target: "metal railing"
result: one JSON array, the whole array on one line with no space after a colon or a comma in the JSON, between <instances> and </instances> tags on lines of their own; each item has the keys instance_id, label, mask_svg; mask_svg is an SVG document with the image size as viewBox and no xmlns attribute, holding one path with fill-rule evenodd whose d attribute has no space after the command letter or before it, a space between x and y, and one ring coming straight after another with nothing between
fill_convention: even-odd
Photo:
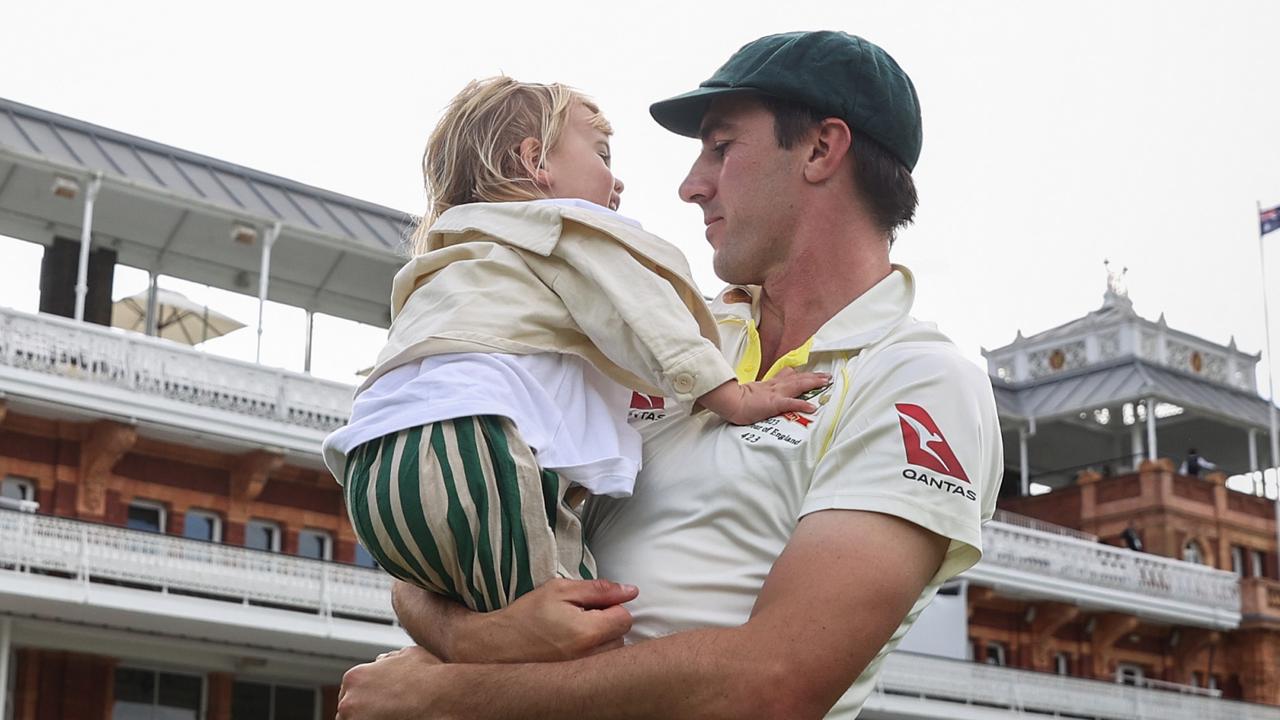
<instances>
[{"instance_id":1,"label":"metal railing","mask_svg":"<svg viewBox=\"0 0 1280 720\"><path fill-rule=\"evenodd\" d=\"M247 603L265 604L327 615L337 614L387 621L395 619L390 604L391 577L380 570L370 569L43 515L0 509L0 589L4 572L58 574L86 583L104 580L141 586L163 592L177 591Z\"/></svg>"},{"instance_id":2,"label":"metal railing","mask_svg":"<svg viewBox=\"0 0 1280 720\"><path fill-rule=\"evenodd\" d=\"M1164 601L1170 601L1201 610L1220 611L1226 616L1235 615L1237 623L1241 605L1239 581L1233 573L1104 544L1085 538L1072 536L1068 529L1041 523L1050 529L1032 528L1039 521L1019 520L1017 525L1010 522L1010 513L983 526L984 557L972 573L980 574L985 565L1029 577L1031 583L1055 584L1074 583L1084 592L1092 588L1110 591L1119 591Z\"/></svg>"},{"instance_id":3,"label":"metal railing","mask_svg":"<svg viewBox=\"0 0 1280 720\"><path fill-rule=\"evenodd\" d=\"M898 652L888 656L866 708L871 711L885 707L889 698L896 696L1009 710L1012 714L1033 713L1100 720L1280 720L1280 708L1270 706L1224 700L1191 693L1131 686ZM937 718L956 717L941 708Z\"/></svg>"},{"instance_id":4,"label":"metal railing","mask_svg":"<svg viewBox=\"0 0 1280 720\"><path fill-rule=\"evenodd\" d=\"M97 384L132 392L323 431L331 430L345 423L350 411L353 387L284 370L209 354L169 341L46 314L29 314L0 306L0 365Z\"/></svg>"}]
</instances>

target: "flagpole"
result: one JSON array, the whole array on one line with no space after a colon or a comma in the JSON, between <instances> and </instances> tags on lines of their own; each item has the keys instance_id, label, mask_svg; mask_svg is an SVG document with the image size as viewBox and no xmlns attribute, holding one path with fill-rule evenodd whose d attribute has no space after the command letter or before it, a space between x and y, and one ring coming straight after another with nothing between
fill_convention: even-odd
<instances>
[{"instance_id":1,"label":"flagpole","mask_svg":"<svg viewBox=\"0 0 1280 720\"><path fill-rule=\"evenodd\" d=\"M1260 265L1262 277L1263 308L1264 314L1264 335L1267 352L1268 399L1270 446L1270 464L1273 469L1273 475L1276 485L1277 495L1275 503L1275 515L1277 542L1276 558L1277 562L1277 577L1280 578L1280 430L1278 430L1276 399L1274 387L1274 356L1270 333L1269 306L1267 290L1264 237L1261 221L1261 205L1259 200L1257 204L1258 220Z\"/></svg>"}]
</instances>

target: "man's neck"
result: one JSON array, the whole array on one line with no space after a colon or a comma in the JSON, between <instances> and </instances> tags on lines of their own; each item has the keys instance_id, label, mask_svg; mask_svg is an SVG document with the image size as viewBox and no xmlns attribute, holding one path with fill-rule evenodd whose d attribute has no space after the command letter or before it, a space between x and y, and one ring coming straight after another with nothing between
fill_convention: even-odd
<instances>
[{"instance_id":1,"label":"man's neck","mask_svg":"<svg viewBox=\"0 0 1280 720\"><path fill-rule=\"evenodd\" d=\"M763 282L758 327L761 343L761 374L767 372L780 356L802 345L836 314L890 274L892 267L888 260L887 243L853 237L844 237L837 240L824 239L813 243L795 245L788 263Z\"/></svg>"}]
</instances>

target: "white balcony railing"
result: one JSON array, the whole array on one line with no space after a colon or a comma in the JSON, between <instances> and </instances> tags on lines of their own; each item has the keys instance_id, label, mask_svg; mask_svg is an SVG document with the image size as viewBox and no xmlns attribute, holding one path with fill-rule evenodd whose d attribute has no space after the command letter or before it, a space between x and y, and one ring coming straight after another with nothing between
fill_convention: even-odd
<instances>
[{"instance_id":1,"label":"white balcony railing","mask_svg":"<svg viewBox=\"0 0 1280 720\"><path fill-rule=\"evenodd\" d=\"M991 717L990 710L1008 710L1010 717L1041 716L1084 718L1099 720L1280 720L1280 707L1223 700L1192 693L1134 687L1113 683L1081 679L897 652L888 657L863 714L869 718L943 718L972 717L963 711L971 708L989 711L981 717Z\"/></svg>"},{"instance_id":2,"label":"white balcony railing","mask_svg":"<svg viewBox=\"0 0 1280 720\"><path fill-rule=\"evenodd\" d=\"M1150 619L1228 629L1239 625L1241 608L1239 580L1233 573L1113 546L1059 532L1033 527L1030 523L1012 524L1008 514L1000 521L992 521L983 528L984 558L965 575L973 582L1027 597L1044 598L1136 614Z\"/></svg>"},{"instance_id":3,"label":"white balcony railing","mask_svg":"<svg viewBox=\"0 0 1280 720\"><path fill-rule=\"evenodd\" d=\"M153 588L160 592L180 591L245 603L267 604L330 616L336 614L385 621L395 618L390 605L390 577L381 571L54 517L0 509L0 589L4 571L56 573L85 582L107 580Z\"/></svg>"},{"instance_id":4,"label":"white balcony railing","mask_svg":"<svg viewBox=\"0 0 1280 720\"><path fill-rule=\"evenodd\" d=\"M31 314L0 307L0 370L8 368L89 383L88 396L95 386L154 397L318 431L329 431L344 423L350 410L353 387L297 373L213 355L172 342L45 314Z\"/></svg>"}]
</instances>

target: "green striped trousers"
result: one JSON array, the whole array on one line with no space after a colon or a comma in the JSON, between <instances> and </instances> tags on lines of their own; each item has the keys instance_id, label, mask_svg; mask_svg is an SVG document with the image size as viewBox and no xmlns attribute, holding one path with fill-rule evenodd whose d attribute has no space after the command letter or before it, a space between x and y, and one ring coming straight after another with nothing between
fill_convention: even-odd
<instances>
[{"instance_id":1,"label":"green striped trousers","mask_svg":"<svg viewBox=\"0 0 1280 720\"><path fill-rule=\"evenodd\" d=\"M596 576L595 562L584 543L580 515L565 501L566 485L555 472L542 469L510 420L495 415L459 418L407 429L358 446L347 458L343 486L348 512L357 537L382 568L401 580L454 599L479 612L500 609L551 578L591 579Z\"/></svg>"}]
</instances>

